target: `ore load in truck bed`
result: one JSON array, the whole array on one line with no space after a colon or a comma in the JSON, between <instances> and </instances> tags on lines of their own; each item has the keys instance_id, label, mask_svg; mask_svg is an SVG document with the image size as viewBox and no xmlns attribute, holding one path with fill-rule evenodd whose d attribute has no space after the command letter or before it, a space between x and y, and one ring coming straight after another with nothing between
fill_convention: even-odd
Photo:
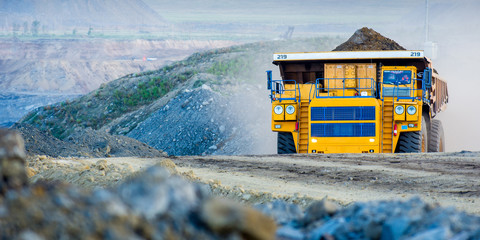
<instances>
[{"instance_id":1,"label":"ore load in truck bed","mask_svg":"<svg viewBox=\"0 0 480 240\"><path fill-rule=\"evenodd\" d=\"M359 29L345 42L338 46L331 51L356 51L379 50L407 50L394 41L390 39L383 36L377 32L372 29L366 27L362 27L364 28Z\"/></svg>"}]
</instances>

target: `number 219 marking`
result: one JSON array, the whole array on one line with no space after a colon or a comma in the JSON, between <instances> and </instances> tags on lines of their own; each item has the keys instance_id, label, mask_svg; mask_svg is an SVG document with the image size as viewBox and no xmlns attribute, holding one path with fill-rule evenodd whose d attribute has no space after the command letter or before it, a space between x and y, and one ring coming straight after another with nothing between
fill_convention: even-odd
<instances>
[{"instance_id":1,"label":"number 219 marking","mask_svg":"<svg viewBox=\"0 0 480 240\"><path fill-rule=\"evenodd\" d=\"M420 57L420 52L411 52L411 57Z\"/></svg>"}]
</instances>

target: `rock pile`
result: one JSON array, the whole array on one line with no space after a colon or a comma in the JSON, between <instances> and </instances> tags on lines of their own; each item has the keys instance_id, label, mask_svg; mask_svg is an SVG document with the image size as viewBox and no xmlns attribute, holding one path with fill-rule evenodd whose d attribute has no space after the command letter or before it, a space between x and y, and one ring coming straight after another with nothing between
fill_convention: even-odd
<instances>
[{"instance_id":1,"label":"rock pile","mask_svg":"<svg viewBox=\"0 0 480 240\"><path fill-rule=\"evenodd\" d=\"M342 208L327 200L312 203L304 212L296 205L278 201L266 204L257 205L257 209L265 214L274 218L279 227L276 234L278 239L292 240L309 239L377 239L385 240L396 239L413 239L418 240L433 239L437 240L448 239L480 239L480 217L466 214L451 208L443 208L428 204L417 198L413 198L407 201L375 201L363 203L355 203L346 207Z\"/></svg>"},{"instance_id":2,"label":"rock pile","mask_svg":"<svg viewBox=\"0 0 480 240\"><path fill-rule=\"evenodd\" d=\"M158 149L165 151L170 155L205 155L220 154L224 155L251 154L257 154L273 152L265 147L265 135L272 134L267 121L259 121L259 119L269 119L270 110L268 100L264 99L265 104L256 102L256 111L249 106L253 100L263 96L263 90L254 86L241 86L237 92L241 95L252 94L258 94L250 99L246 95L244 100L238 100L233 96L224 96L236 91L231 89L224 90L220 94L206 85L197 88L184 90L159 110L153 113L149 117L130 132L127 136L138 140ZM238 106L241 102L242 106Z\"/></svg>"},{"instance_id":3,"label":"rock pile","mask_svg":"<svg viewBox=\"0 0 480 240\"><path fill-rule=\"evenodd\" d=\"M404 48L394 41L390 39L383 36L377 32L372 29L366 28L368 27L363 27L355 32L347 41L338 46L331 51L355 51L378 50L406 50Z\"/></svg>"},{"instance_id":4,"label":"rock pile","mask_svg":"<svg viewBox=\"0 0 480 240\"><path fill-rule=\"evenodd\" d=\"M178 176L171 176L169 171L159 166L150 167L142 174L130 179L113 189L98 188L90 191L59 182L38 182L27 187L25 168L23 167L25 154L21 148L21 137L16 133L1 130L0 135L0 166L2 194L0 194L0 239L166 239L273 239L276 228L274 221L251 208L235 203L212 198L208 188L204 185L190 183Z\"/></svg>"},{"instance_id":5,"label":"rock pile","mask_svg":"<svg viewBox=\"0 0 480 240\"><path fill-rule=\"evenodd\" d=\"M76 129L63 141L56 138L50 134L39 130L31 125L22 123L23 124L16 124L12 127L19 132L25 140L25 147L28 155L45 155L53 157L70 157L125 157L129 156L144 157L155 157L166 156L166 154L160 150L155 149L143 143L131 138L123 136L109 134L105 132L89 128L85 129Z\"/></svg>"}]
</instances>

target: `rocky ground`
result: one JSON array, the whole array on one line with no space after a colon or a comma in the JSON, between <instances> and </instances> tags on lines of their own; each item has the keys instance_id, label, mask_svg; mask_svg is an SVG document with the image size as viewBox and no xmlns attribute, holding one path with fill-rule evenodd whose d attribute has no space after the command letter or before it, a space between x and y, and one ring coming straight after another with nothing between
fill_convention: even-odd
<instances>
[{"instance_id":1,"label":"rocky ground","mask_svg":"<svg viewBox=\"0 0 480 240\"><path fill-rule=\"evenodd\" d=\"M479 183L477 178L480 154L475 152L464 153L383 155L379 154L348 155L242 156L169 157L153 158L55 158L44 156L28 156L26 169L30 184L37 185L41 183L65 181L81 188L92 200L99 191L115 191L134 179L150 179L150 171L165 171L156 168L162 167L168 171L164 173L202 185L208 195L225 198L252 206L275 221L277 228L275 235L278 239L371 239L478 239L480 222L479 211L477 202Z\"/></svg>"}]
</instances>

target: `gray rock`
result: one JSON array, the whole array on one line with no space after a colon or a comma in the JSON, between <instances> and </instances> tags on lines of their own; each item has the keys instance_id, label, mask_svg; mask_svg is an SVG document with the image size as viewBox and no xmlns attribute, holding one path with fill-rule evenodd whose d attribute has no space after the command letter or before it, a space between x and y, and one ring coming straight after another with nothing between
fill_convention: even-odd
<instances>
[{"instance_id":1,"label":"gray rock","mask_svg":"<svg viewBox=\"0 0 480 240\"><path fill-rule=\"evenodd\" d=\"M383 240L397 240L401 238L411 223L410 219L406 217L398 217L400 218L396 218L390 219L384 223L382 231L381 238Z\"/></svg>"},{"instance_id":2,"label":"gray rock","mask_svg":"<svg viewBox=\"0 0 480 240\"><path fill-rule=\"evenodd\" d=\"M214 232L219 234L229 236L225 233L237 233L245 239L274 239L276 228L274 221L270 218L265 216L251 208L223 199L213 199L206 202L202 205L200 216L203 222Z\"/></svg>"},{"instance_id":3,"label":"gray rock","mask_svg":"<svg viewBox=\"0 0 480 240\"><path fill-rule=\"evenodd\" d=\"M285 225L290 223L295 225L304 215L301 209L297 205L284 202L285 201L278 200L263 204L259 204L254 207L259 210L264 214L271 217L275 220L277 224L281 225Z\"/></svg>"},{"instance_id":4,"label":"gray rock","mask_svg":"<svg viewBox=\"0 0 480 240\"><path fill-rule=\"evenodd\" d=\"M317 220L328 218L336 213L339 208L339 206L335 203L331 201L330 201L325 198L320 201L317 201L311 204L305 211L305 216L303 220L306 223L313 222Z\"/></svg>"},{"instance_id":5,"label":"gray rock","mask_svg":"<svg viewBox=\"0 0 480 240\"><path fill-rule=\"evenodd\" d=\"M460 240L471 239L480 239L480 217L457 211L452 208L444 208L427 204L419 198L413 198L407 201L374 201L362 203L354 203L345 208L329 211L325 210L325 204L320 201L313 203L305 210L304 217L291 218L287 208L278 206L286 206L286 203L275 203L277 207L271 207L272 203L256 207L266 214L273 217L279 226L277 236L282 239L297 239L295 233L303 233L306 239L456 239Z\"/></svg>"},{"instance_id":6,"label":"gray rock","mask_svg":"<svg viewBox=\"0 0 480 240\"><path fill-rule=\"evenodd\" d=\"M288 226L284 226L278 229L276 233L277 238L283 239L296 240L302 240L306 237L305 236L299 229L295 229L294 227L287 225Z\"/></svg>"},{"instance_id":7,"label":"gray rock","mask_svg":"<svg viewBox=\"0 0 480 240\"><path fill-rule=\"evenodd\" d=\"M346 221L345 218L336 218L338 219L333 219L325 223L325 224L318 228L310 232L308 239L311 240L321 239L323 236L328 235L330 236L335 234L341 227L345 225ZM340 236L338 239L342 239Z\"/></svg>"},{"instance_id":8,"label":"gray rock","mask_svg":"<svg viewBox=\"0 0 480 240\"><path fill-rule=\"evenodd\" d=\"M375 240L379 240L381 238L382 234L382 225L379 223L372 220L367 224L366 225L364 231L365 232L365 236L369 239Z\"/></svg>"},{"instance_id":9,"label":"gray rock","mask_svg":"<svg viewBox=\"0 0 480 240\"><path fill-rule=\"evenodd\" d=\"M447 228L443 227L439 227L427 231L416 234L411 238L409 239L414 240L435 240L450 239L452 238L451 231Z\"/></svg>"},{"instance_id":10,"label":"gray rock","mask_svg":"<svg viewBox=\"0 0 480 240\"><path fill-rule=\"evenodd\" d=\"M0 129L0 196L5 194L8 190L13 189L18 190L27 185L28 180L25 168L25 156L26 158L24 143L23 139L20 134L14 131L5 129Z\"/></svg>"}]
</instances>

